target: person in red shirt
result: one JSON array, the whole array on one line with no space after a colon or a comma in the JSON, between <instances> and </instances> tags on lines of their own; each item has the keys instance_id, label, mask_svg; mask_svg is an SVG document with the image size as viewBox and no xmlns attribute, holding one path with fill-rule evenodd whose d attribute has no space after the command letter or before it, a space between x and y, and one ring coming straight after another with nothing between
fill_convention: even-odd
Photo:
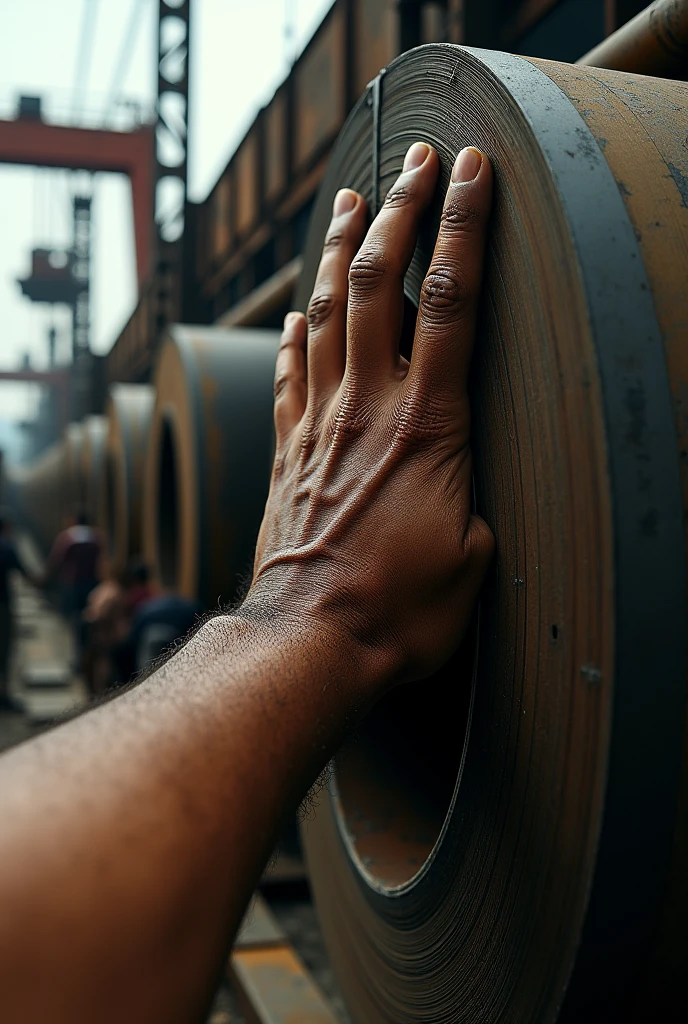
<instances>
[{"instance_id":1,"label":"person in red shirt","mask_svg":"<svg viewBox=\"0 0 688 1024\"><path fill-rule=\"evenodd\" d=\"M73 524L58 534L48 557L43 581L44 585L54 579L58 582L61 611L74 628L77 652L81 652L83 644L82 627L82 613L87 604L88 596L100 579L100 567L103 545L100 532L90 525L87 515L81 513L76 516Z\"/></svg>"}]
</instances>

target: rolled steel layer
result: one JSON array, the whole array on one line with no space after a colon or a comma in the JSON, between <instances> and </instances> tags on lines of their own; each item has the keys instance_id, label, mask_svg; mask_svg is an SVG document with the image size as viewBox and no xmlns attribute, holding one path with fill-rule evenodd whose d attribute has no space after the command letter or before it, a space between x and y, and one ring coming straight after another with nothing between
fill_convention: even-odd
<instances>
[{"instance_id":1,"label":"rolled steel layer","mask_svg":"<svg viewBox=\"0 0 688 1024\"><path fill-rule=\"evenodd\" d=\"M273 447L272 384L278 340L278 332L253 329L188 327L178 325L171 328L159 356L155 376L156 397L147 462L144 520L144 555L163 585L201 601L209 608L233 599L242 580L251 574L253 551L268 490Z\"/></svg>"},{"instance_id":2,"label":"rolled steel layer","mask_svg":"<svg viewBox=\"0 0 688 1024\"><path fill-rule=\"evenodd\" d=\"M107 539L110 570L115 573L121 572L132 558L142 554L142 522L145 461L154 404L154 391L150 385L116 384L110 388L106 410L108 425L105 465L99 520Z\"/></svg>"},{"instance_id":3,"label":"rolled steel layer","mask_svg":"<svg viewBox=\"0 0 688 1024\"><path fill-rule=\"evenodd\" d=\"M108 421L105 416L90 416L83 421L83 439L81 453L81 473L83 489L83 508L91 523L100 526L102 509L105 474Z\"/></svg>"},{"instance_id":4,"label":"rolled steel layer","mask_svg":"<svg viewBox=\"0 0 688 1024\"><path fill-rule=\"evenodd\" d=\"M688 510L688 373L686 273L688 262L688 151L684 145L688 90L685 84L436 44L404 55L374 84L343 130L312 217L298 304L306 308L337 188L355 187L376 207L400 171L406 149L418 139L433 143L441 157L441 181L406 279L406 328L412 325L454 156L464 145L476 144L495 162L496 192L472 389L476 504L496 534L499 554L482 599L477 636L433 682L395 692L375 711L340 757L304 833L314 893L330 956L356 1024L639 1021L685 1019L688 898L682 878L686 857L686 548L684 524Z\"/></svg>"}]
</instances>

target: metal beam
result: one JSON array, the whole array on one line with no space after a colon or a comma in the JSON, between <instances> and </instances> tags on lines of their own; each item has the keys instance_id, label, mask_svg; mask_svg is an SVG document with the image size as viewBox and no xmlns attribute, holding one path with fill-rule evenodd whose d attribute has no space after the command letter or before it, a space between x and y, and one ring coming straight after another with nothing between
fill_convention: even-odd
<instances>
[{"instance_id":1,"label":"metal beam","mask_svg":"<svg viewBox=\"0 0 688 1024\"><path fill-rule=\"evenodd\" d=\"M140 287L152 271L153 243L154 154L154 128L149 125L127 132L80 128L47 124L38 120L18 119L11 121L0 120L0 163L6 163L94 171L106 171L126 174L131 181L138 280Z\"/></svg>"}]
</instances>

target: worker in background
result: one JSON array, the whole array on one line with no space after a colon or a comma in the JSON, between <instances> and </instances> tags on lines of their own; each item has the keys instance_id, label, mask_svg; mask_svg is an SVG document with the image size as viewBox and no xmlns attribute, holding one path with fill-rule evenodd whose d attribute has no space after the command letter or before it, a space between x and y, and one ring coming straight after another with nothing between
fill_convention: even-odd
<instances>
[{"instance_id":1,"label":"worker in background","mask_svg":"<svg viewBox=\"0 0 688 1024\"><path fill-rule=\"evenodd\" d=\"M143 561L136 559L129 563L122 573L109 576L96 585L88 596L87 604L82 614L85 627L84 674L91 693L99 696L116 683L128 682L135 669L135 652L127 642L132 626L132 621L140 608L158 596L158 592L151 582L149 569ZM125 663L118 672L117 661L124 659ZM191 619L184 631L176 636L183 635L192 623Z\"/></svg>"},{"instance_id":2,"label":"worker in background","mask_svg":"<svg viewBox=\"0 0 688 1024\"><path fill-rule=\"evenodd\" d=\"M82 616L90 593L99 581L103 545L100 532L90 525L88 517L85 513L79 512L69 527L59 533L54 542L47 561L43 580L44 586L55 579L58 585L61 612L73 627L77 660L80 661L84 645L84 634Z\"/></svg>"},{"instance_id":3,"label":"worker in background","mask_svg":"<svg viewBox=\"0 0 688 1024\"><path fill-rule=\"evenodd\" d=\"M120 601L124 608L123 625L116 643L111 646L112 671L110 685L119 686L127 685L137 673L142 671L179 640L186 636L204 610L198 601L151 584L148 567L142 562L137 562L128 568L127 582L122 590ZM99 592L105 587L103 582L92 594L93 604L97 602Z\"/></svg>"},{"instance_id":4,"label":"worker in background","mask_svg":"<svg viewBox=\"0 0 688 1024\"><path fill-rule=\"evenodd\" d=\"M308 316L288 315L277 358L275 385L276 459L248 595L240 607L210 617L162 667L114 699L0 757L0 1019L7 1024L50 1020L52 1024L163 1024L204 1020L246 905L281 829L354 724L394 685L430 675L456 649L467 626L495 543L485 522L471 513L470 413L467 387L492 186L490 161L473 148L463 149L454 166L435 252L422 292L410 363L399 354L404 275L414 253L421 216L435 194L440 160L433 148L418 142L407 153L403 172L368 231L365 199L349 189L338 192Z\"/></svg>"},{"instance_id":5,"label":"worker in background","mask_svg":"<svg viewBox=\"0 0 688 1024\"><path fill-rule=\"evenodd\" d=\"M4 512L0 510L0 712L21 712L22 708L12 700L9 694L8 687L15 632L12 588L10 584L10 572L17 571L34 583L34 578L21 560L12 537L11 521Z\"/></svg>"},{"instance_id":6,"label":"worker in background","mask_svg":"<svg viewBox=\"0 0 688 1024\"><path fill-rule=\"evenodd\" d=\"M202 605L197 601L166 590L140 603L133 615L127 643L133 659L133 671L137 673L143 671L179 640L185 637L197 622L203 611Z\"/></svg>"}]
</instances>

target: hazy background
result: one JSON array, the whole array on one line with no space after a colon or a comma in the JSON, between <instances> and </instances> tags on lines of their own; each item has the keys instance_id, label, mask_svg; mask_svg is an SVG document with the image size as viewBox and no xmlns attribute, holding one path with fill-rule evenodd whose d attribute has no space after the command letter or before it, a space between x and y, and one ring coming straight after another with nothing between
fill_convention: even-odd
<instances>
[{"instance_id":1,"label":"hazy background","mask_svg":"<svg viewBox=\"0 0 688 1024\"><path fill-rule=\"evenodd\" d=\"M126 75L117 85L118 96L152 108L156 90L157 0L0 0L0 118L14 118L19 94L42 95L44 117L96 122L112 97L117 68L126 67ZM259 108L267 101L331 5L331 0L192 0L189 165L189 198L204 199ZM22 296L15 279L30 271L30 250L35 246L62 247L71 243L72 222L67 171L0 165L0 369L15 368L26 353L36 370L47 364L46 330L53 319L58 331L58 361L68 361L71 343L68 310L32 304ZM107 352L136 302L136 288L132 214L128 179L121 175L98 174L93 181L93 251L91 288L92 344L95 353ZM12 423L32 415L37 397L31 385L0 383L0 447ZM81 38L92 39L88 60L78 60ZM135 30L134 45L123 48L128 30ZM295 30L289 39L287 25Z\"/></svg>"}]
</instances>

